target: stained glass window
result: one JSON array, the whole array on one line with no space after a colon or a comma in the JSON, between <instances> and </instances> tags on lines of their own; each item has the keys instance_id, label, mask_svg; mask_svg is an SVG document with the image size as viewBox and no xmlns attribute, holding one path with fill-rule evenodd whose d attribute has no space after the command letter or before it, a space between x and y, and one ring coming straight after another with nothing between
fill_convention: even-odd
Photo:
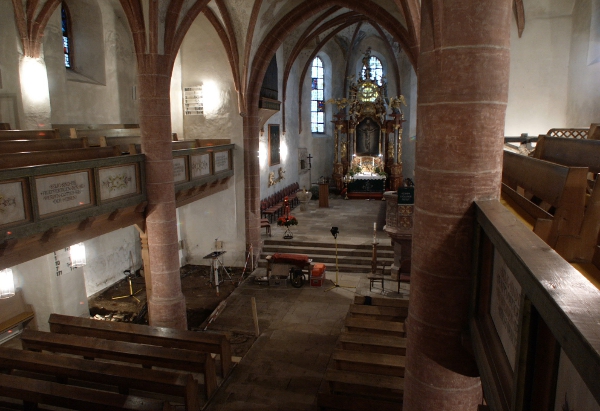
<instances>
[{"instance_id":1,"label":"stained glass window","mask_svg":"<svg viewBox=\"0 0 600 411\"><path fill-rule=\"evenodd\" d=\"M312 86L311 89L311 131L314 133L324 133L324 93L323 70L323 65L322 60L317 56L313 61L311 69Z\"/></svg>"},{"instance_id":2,"label":"stained glass window","mask_svg":"<svg viewBox=\"0 0 600 411\"><path fill-rule=\"evenodd\" d=\"M63 2L61 5L62 32L63 45L65 62L65 68L72 68L72 45L70 33L70 29L71 29L69 13L66 4Z\"/></svg>"},{"instance_id":3,"label":"stained glass window","mask_svg":"<svg viewBox=\"0 0 600 411\"><path fill-rule=\"evenodd\" d=\"M374 80L380 86L382 85L382 81L383 71L381 62L376 56L371 56L369 60L369 65L371 73L371 79ZM361 75L364 80L365 78L365 70L363 66Z\"/></svg>"}]
</instances>

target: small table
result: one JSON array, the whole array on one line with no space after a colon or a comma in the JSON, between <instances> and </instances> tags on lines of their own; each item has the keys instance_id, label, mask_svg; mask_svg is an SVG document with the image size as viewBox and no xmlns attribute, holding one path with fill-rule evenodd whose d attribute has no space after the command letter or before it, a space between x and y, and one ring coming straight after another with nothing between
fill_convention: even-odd
<instances>
[{"instance_id":1,"label":"small table","mask_svg":"<svg viewBox=\"0 0 600 411\"><path fill-rule=\"evenodd\" d=\"M319 183L319 208L329 208L328 196L329 194L329 184L327 183Z\"/></svg>"}]
</instances>

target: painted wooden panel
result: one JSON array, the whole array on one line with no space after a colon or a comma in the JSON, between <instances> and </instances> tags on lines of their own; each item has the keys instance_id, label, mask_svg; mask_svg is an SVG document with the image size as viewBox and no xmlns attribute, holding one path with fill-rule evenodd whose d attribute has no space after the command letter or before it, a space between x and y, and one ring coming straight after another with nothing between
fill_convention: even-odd
<instances>
[{"instance_id":1,"label":"painted wooden panel","mask_svg":"<svg viewBox=\"0 0 600 411\"><path fill-rule=\"evenodd\" d=\"M57 175L46 177L35 178L39 216L43 216L57 212L63 211L91 204L89 173L87 171Z\"/></svg>"},{"instance_id":2,"label":"painted wooden panel","mask_svg":"<svg viewBox=\"0 0 600 411\"><path fill-rule=\"evenodd\" d=\"M174 182L177 183L187 181L186 158L187 157L178 157L173 158L173 162Z\"/></svg>"},{"instance_id":3,"label":"painted wooden panel","mask_svg":"<svg viewBox=\"0 0 600 411\"><path fill-rule=\"evenodd\" d=\"M205 153L207 154L193 155L190 157L191 169L191 177L196 178L212 174L211 173L210 160L210 153Z\"/></svg>"},{"instance_id":4,"label":"painted wooden panel","mask_svg":"<svg viewBox=\"0 0 600 411\"><path fill-rule=\"evenodd\" d=\"M22 221L26 219L26 214L23 196L23 185L22 181L15 181L0 184L0 226L16 222Z\"/></svg>"},{"instance_id":5,"label":"painted wooden panel","mask_svg":"<svg viewBox=\"0 0 600 411\"><path fill-rule=\"evenodd\" d=\"M103 168L99 169L100 198L104 201L111 199L117 198L132 194L136 194L138 191L138 187L136 173L136 166L132 164L116 167Z\"/></svg>"},{"instance_id":6,"label":"painted wooden panel","mask_svg":"<svg viewBox=\"0 0 600 411\"><path fill-rule=\"evenodd\" d=\"M214 172L216 173L224 171L230 170L231 166L230 165L229 150L226 151L214 152L214 163L215 161Z\"/></svg>"},{"instance_id":7,"label":"painted wooden panel","mask_svg":"<svg viewBox=\"0 0 600 411\"><path fill-rule=\"evenodd\" d=\"M515 369L516 353L520 313L521 287L496 249L494 256L491 297L490 310L491 316L510 364L513 370Z\"/></svg>"}]
</instances>

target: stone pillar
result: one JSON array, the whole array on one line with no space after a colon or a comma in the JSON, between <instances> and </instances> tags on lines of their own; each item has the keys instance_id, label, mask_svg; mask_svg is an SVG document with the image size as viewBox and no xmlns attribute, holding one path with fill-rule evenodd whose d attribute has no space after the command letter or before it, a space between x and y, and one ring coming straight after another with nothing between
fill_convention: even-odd
<instances>
[{"instance_id":1,"label":"stone pillar","mask_svg":"<svg viewBox=\"0 0 600 411\"><path fill-rule=\"evenodd\" d=\"M472 239L474 222L473 200L498 198L500 193L503 133L508 90L511 0L450 0L442 2L423 0L418 86L419 94L415 177L417 181L414 222L410 307L407 322L407 359L405 381L404 411L427 410L461 411L476 410L482 399L482 389L475 362L469 351L468 320L471 280Z\"/></svg>"},{"instance_id":2,"label":"stone pillar","mask_svg":"<svg viewBox=\"0 0 600 411\"><path fill-rule=\"evenodd\" d=\"M256 255L261 251L260 229L260 220L261 216L260 205L260 171L258 155L259 147L259 123L260 119L258 116L248 115L243 118L244 159L245 197L246 238L248 250L251 244Z\"/></svg>"},{"instance_id":3,"label":"stone pillar","mask_svg":"<svg viewBox=\"0 0 600 411\"><path fill-rule=\"evenodd\" d=\"M152 275L150 287L152 292L148 300L148 305L150 325L182 329L187 329L185 298L181 289L176 210L172 157L170 101L170 66L168 56L155 54L138 55L138 66L139 114L142 142L142 150L146 158L146 183L148 202L146 225Z\"/></svg>"}]
</instances>

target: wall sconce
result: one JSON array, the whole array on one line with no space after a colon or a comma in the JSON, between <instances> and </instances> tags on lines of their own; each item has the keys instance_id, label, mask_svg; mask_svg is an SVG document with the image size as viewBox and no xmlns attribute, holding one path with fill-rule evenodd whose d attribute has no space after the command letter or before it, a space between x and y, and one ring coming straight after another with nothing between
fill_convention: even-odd
<instances>
[{"instance_id":1,"label":"wall sconce","mask_svg":"<svg viewBox=\"0 0 600 411\"><path fill-rule=\"evenodd\" d=\"M15 295L15 290L14 283L13 272L11 268L7 268L0 271L0 299L3 299L11 297Z\"/></svg>"},{"instance_id":2,"label":"wall sconce","mask_svg":"<svg viewBox=\"0 0 600 411\"><path fill-rule=\"evenodd\" d=\"M76 268L82 267L86 265L86 258L85 247L83 243L78 243L70 247L70 251L71 267Z\"/></svg>"}]
</instances>

